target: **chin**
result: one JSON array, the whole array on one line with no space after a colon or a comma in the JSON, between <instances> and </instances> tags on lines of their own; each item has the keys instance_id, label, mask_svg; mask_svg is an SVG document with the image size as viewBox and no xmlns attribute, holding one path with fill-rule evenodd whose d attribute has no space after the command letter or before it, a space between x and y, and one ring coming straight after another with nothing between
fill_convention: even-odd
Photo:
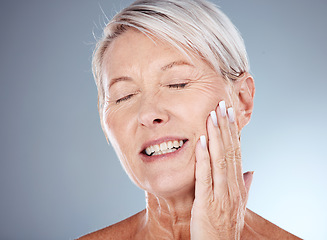
<instances>
[{"instance_id":1,"label":"chin","mask_svg":"<svg viewBox=\"0 0 327 240\"><path fill-rule=\"evenodd\" d=\"M152 174L147 176L147 180L145 181L143 186L141 186L142 189L159 197L167 198L171 197L186 196L184 195L194 194L195 181L194 168L194 163L193 167L185 168L179 171L168 171L162 170L156 174Z\"/></svg>"},{"instance_id":2,"label":"chin","mask_svg":"<svg viewBox=\"0 0 327 240\"><path fill-rule=\"evenodd\" d=\"M123 158L124 162L122 162L125 169L132 181L140 188L159 197L169 197L188 194L194 194L195 178L195 156L194 154L195 148L191 142L187 142L181 149L172 153L149 157L144 155L142 151L136 159L131 156ZM126 159L133 159L128 162Z\"/></svg>"}]
</instances>

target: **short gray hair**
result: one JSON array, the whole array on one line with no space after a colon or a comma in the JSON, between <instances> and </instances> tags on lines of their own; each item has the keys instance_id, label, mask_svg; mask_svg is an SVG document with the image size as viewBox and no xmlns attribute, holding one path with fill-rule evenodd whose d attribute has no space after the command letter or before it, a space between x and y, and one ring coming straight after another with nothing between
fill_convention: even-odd
<instances>
[{"instance_id":1,"label":"short gray hair","mask_svg":"<svg viewBox=\"0 0 327 240\"><path fill-rule=\"evenodd\" d=\"M92 63L94 76L98 90L98 106L102 125L102 112L104 100L104 89L102 77L103 71L103 60L105 52L111 42L118 36L130 28L136 29L147 35L166 41L184 53L195 54L200 57L205 61L218 73L230 80L235 80L245 72L249 72L249 65L246 51L243 40L238 30L224 13L215 5L205 0L138 0L114 16L112 20L108 23L104 30L102 39L98 43L94 53Z\"/></svg>"}]
</instances>

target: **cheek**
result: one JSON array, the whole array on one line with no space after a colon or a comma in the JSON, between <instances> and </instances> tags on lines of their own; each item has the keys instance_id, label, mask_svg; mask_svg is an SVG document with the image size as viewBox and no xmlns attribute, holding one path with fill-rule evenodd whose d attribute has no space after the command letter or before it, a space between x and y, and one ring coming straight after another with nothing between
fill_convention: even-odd
<instances>
[{"instance_id":1,"label":"cheek","mask_svg":"<svg viewBox=\"0 0 327 240\"><path fill-rule=\"evenodd\" d=\"M123 110L121 109L116 108L118 109L111 108L113 109L109 109L103 113L103 121L106 134L108 137L111 144L116 151L119 156L122 149L123 150L124 146L120 144L125 142L127 142L123 140L129 135L126 132L126 128L123 126L127 124L128 115L127 117Z\"/></svg>"},{"instance_id":2,"label":"cheek","mask_svg":"<svg viewBox=\"0 0 327 240\"><path fill-rule=\"evenodd\" d=\"M173 95L167 95L164 99L168 106L172 106L173 111L187 119L188 121L193 123L192 126L195 124L200 126L205 127L206 120L212 110L215 110L218 105L219 101L226 99L228 96L227 92L224 88L210 85L206 86L193 87L192 89L186 89L180 92Z\"/></svg>"},{"instance_id":3,"label":"cheek","mask_svg":"<svg viewBox=\"0 0 327 240\"><path fill-rule=\"evenodd\" d=\"M111 111L107 111L107 112L103 119L104 121L106 133L109 139L110 143L114 149L125 171L132 181L138 186L142 188L139 179L136 177L135 172L136 167L133 162L133 157L131 149L131 140L134 139L130 137L131 133L128 128L129 118L129 112L121 111L124 109L119 109Z\"/></svg>"}]
</instances>

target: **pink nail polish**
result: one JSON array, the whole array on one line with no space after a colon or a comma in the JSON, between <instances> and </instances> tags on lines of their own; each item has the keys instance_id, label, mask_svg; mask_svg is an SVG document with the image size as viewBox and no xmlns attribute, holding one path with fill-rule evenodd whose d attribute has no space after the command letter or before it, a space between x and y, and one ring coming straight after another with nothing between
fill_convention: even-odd
<instances>
[{"instance_id":1,"label":"pink nail polish","mask_svg":"<svg viewBox=\"0 0 327 240\"><path fill-rule=\"evenodd\" d=\"M201 137L200 135L200 140L202 148L204 148L205 149L207 144L206 143L206 138L203 134Z\"/></svg>"},{"instance_id":2,"label":"pink nail polish","mask_svg":"<svg viewBox=\"0 0 327 240\"><path fill-rule=\"evenodd\" d=\"M219 102L219 106L221 113L221 114L224 118L226 115L226 108L225 101L221 101Z\"/></svg>"},{"instance_id":3,"label":"pink nail polish","mask_svg":"<svg viewBox=\"0 0 327 240\"><path fill-rule=\"evenodd\" d=\"M232 122L236 121L235 120L234 112L232 107L227 109L229 121Z\"/></svg>"},{"instance_id":4,"label":"pink nail polish","mask_svg":"<svg viewBox=\"0 0 327 240\"><path fill-rule=\"evenodd\" d=\"M210 114L212 120L214 125L217 127L218 125L216 112L215 111L211 111Z\"/></svg>"}]
</instances>

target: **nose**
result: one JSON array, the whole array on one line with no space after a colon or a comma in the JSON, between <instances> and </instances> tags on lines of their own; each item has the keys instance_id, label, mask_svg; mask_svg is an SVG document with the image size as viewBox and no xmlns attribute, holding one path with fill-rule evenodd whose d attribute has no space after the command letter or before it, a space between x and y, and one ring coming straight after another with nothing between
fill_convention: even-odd
<instances>
[{"instance_id":1,"label":"nose","mask_svg":"<svg viewBox=\"0 0 327 240\"><path fill-rule=\"evenodd\" d=\"M154 128L163 125L168 122L169 118L168 112L167 112L162 104L154 98L147 98L149 99L144 99L140 104L140 106L138 116L138 120L140 125L150 128Z\"/></svg>"}]
</instances>

